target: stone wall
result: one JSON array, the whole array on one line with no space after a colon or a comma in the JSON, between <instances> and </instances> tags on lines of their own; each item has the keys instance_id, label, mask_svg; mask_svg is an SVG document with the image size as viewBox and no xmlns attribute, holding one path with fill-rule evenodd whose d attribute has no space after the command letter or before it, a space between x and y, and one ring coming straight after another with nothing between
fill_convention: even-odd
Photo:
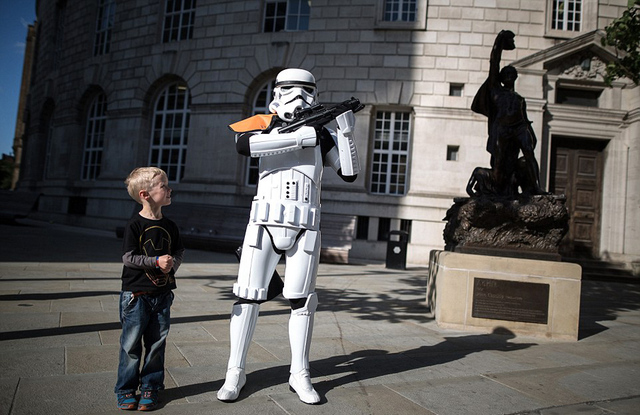
<instances>
[{"instance_id":1,"label":"stone wall","mask_svg":"<svg viewBox=\"0 0 640 415\"><path fill-rule=\"evenodd\" d=\"M89 197L87 222L106 227L130 212L130 201L121 182L134 166L148 164L152 107L159 92L173 79L186 82L192 97L188 160L184 180L173 186L180 202L246 205L254 190L243 185L245 159L237 155L227 125L247 116L255 90L284 67L301 67L311 70L317 78L321 102L334 103L356 95L368 108L357 114L357 142L364 171L354 184L344 185L333 172L325 172L324 208L330 213L412 220L413 226L408 262L426 263L424 252L442 247L443 217L453 198L465 195L466 182L474 167L490 164L486 150L486 119L469 111L474 94L487 76L490 50L497 32L506 28L516 33L517 50L503 54L504 64L530 56L564 42L562 38L547 36L547 0L418 0L427 10L422 29L388 29L379 21L382 0L329 1L313 0L309 31L262 33L263 1L198 0L193 39L162 44L163 3L145 0L118 1L110 53L96 57L92 55L96 10L96 2L66 2L62 47L56 47L56 1L38 1L38 46L29 106L30 121L20 185L43 191L41 216L54 215L64 221L66 203L46 200L74 196ZM373 195L368 192L373 117L378 110L409 110L413 113L408 195L402 197ZM88 101L96 90L105 92L108 102L107 135L99 184L79 180ZM530 115L539 138L544 137L546 96L542 93L541 76L534 76L530 85L523 82L523 95L531 100ZM585 28L601 28L622 12L627 0L600 0L598 7L586 8ZM43 116L49 104L54 106L51 174L42 180L46 148ZM615 211L638 198L636 193L624 195L609 209ZM637 176L637 151L630 151L629 183ZM613 141L628 133L630 142L637 142L638 128L613 133ZM459 146L458 161L446 161L447 145ZM542 166L549 165L543 141L536 150ZM450 84L463 84L462 96L449 96ZM623 91L622 102L638 92L638 88ZM628 249L629 242L611 245L616 252ZM637 230L637 213L629 212L630 220ZM637 99L632 110L637 112Z\"/></svg>"}]
</instances>

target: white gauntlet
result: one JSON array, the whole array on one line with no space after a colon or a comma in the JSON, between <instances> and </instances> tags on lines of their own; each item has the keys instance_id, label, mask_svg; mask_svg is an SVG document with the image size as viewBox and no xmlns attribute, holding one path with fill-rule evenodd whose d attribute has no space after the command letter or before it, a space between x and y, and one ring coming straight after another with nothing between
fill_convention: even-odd
<instances>
[{"instance_id":1,"label":"white gauntlet","mask_svg":"<svg viewBox=\"0 0 640 415\"><path fill-rule=\"evenodd\" d=\"M338 126L338 137L337 142L339 153L341 170L344 176L352 176L358 174L360 170L359 160L355 143L354 138L355 117L352 111L350 110L336 117L336 121Z\"/></svg>"},{"instance_id":2,"label":"white gauntlet","mask_svg":"<svg viewBox=\"0 0 640 415\"><path fill-rule=\"evenodd\" d=\"M258 157L274 155L293 151L307 147L312 147L317 145L317 139L316 130L312 127L308 126L304 126L293 132L279 134L277 129L272 130L269 134L258 134L250 137L249 142L251 157Z\"/></svg>"}]
</instances>

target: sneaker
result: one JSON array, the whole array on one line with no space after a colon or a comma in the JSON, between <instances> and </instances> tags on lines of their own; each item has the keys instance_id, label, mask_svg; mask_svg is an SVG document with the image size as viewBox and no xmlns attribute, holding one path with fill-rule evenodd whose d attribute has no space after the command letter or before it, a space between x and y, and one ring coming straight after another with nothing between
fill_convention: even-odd
<instances>
[{"instance_id":1,"label":"sneaker","mask_svg":"<svg viewBox=\"0 0 640 415\"><path fill-rule=\"evenodd\" d=\"M158 390L146 390L142 392L138 405L137 409L140 411L150 411L156 408L158 404Z\"/></svg>"},{"instance_id":2,"label":"sneaker","mask_svg":"<svg viewBox=\"0 0 640 415\"><path fill-rule=\"evenodd\" d=\"M118 409L123 410L134 410L138 407L138 402L136 398L135 393L124 393L117 395L117 405Z\"/></svg>"}]
</instances>

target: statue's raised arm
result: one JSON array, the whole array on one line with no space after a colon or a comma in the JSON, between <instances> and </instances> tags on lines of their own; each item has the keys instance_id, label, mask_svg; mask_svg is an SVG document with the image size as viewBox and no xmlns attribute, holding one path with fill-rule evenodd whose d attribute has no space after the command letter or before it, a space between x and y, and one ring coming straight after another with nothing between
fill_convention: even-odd
<instances>
[{"instance_id":1,"label":"statue's raised arm","mask_svg":"<svg viewBox=\"0 0 640 415\"><path fill-rule=\"evenodd\" d=\"M493 110L492 109L493 105L491 100L490 89L500 86L500 63L503 50L515 50L515 34L511 31L507 30L503 30L496 36L490 57L490 69L488 78L479 89L475 97L471 106L472 111L484 115L488 117L492 117Z\"/></svg>"}]
</instances>

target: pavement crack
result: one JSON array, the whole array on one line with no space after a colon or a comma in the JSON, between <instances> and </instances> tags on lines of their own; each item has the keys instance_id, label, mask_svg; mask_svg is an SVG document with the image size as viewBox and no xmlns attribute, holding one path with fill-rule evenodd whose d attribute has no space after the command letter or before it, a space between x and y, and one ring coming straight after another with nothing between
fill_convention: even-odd
<instances>
[{"instance_id":1,"label":"pavement crack","mask_svg":"<svg viewBox=\"0 0 640 415\"><path fill-rule=\"evenodd\" d=\"M22 378L18 378L18 381L14 390L13 396L12 397L10 406L8 412L9 415L12 415L13 413L14 406L18 393L18 392Z\"/></svg>"}]
</instances>

